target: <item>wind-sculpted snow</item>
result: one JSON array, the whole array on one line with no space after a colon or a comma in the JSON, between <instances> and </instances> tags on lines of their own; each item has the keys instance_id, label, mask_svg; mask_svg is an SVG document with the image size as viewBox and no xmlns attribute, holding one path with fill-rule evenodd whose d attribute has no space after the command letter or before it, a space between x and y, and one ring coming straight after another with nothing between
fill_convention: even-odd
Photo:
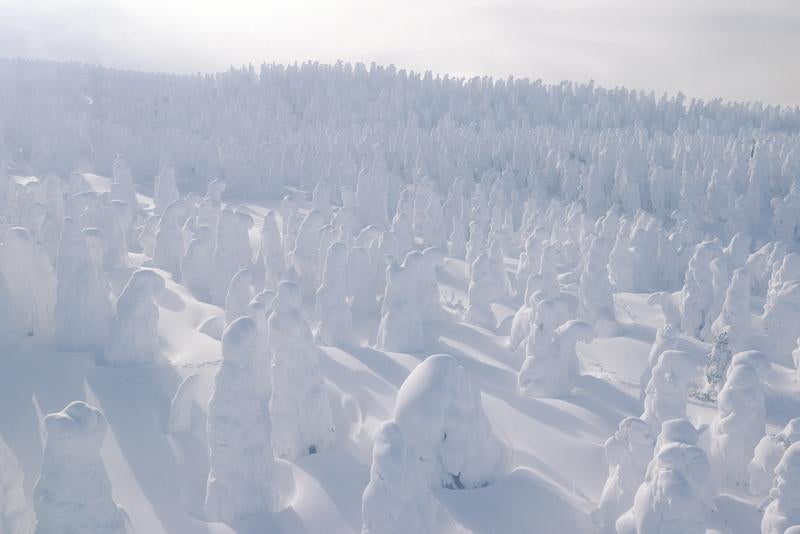
<instances>
[{"instance_id":1,"label":"wind-sculpted snow","mask_svg":"<svg viewBox=\"0 0 800 534\"><path fill-rule=\"evenodd\" d=\"M775 469L775 482L770 494L772 501L765 510L761 526L762 534L778 534L782 532L788 532L789 527L800 524L800 444L795 443L790 446L783 455L782 459Z\"/></svg>"}]
</instances>

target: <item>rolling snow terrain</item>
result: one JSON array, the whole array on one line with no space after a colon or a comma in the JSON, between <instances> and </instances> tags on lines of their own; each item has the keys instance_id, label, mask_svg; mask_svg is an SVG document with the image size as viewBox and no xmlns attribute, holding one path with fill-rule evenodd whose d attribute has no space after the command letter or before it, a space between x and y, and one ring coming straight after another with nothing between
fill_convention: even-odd
<instances>
[{"instance_id":1,"label":"rolling snow terrain","mask_svg":"<svg viewBox=\"0 0 800 534\"><path fill-rule=\"evenodd\" d=\"M800 109L701 101L565 83L553 87L525 80L456 79L365 65L266 65L195 77L131 72L74 64L0 60L0 518L0 534L113 533L494 533L785 534L800 520Z\"/></svg>"}]
</instances>

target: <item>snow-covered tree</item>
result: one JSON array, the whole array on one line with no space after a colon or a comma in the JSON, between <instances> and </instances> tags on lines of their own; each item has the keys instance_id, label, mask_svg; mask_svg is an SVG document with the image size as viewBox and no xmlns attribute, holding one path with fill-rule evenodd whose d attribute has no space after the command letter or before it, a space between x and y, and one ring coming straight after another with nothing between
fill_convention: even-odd
<instances>
[{"instance_id":1,"label":"snow-covered tree","mask_svg":"<svg viewBox=\"0 0 800 534\"><path fill-rule=\"evenodd\" d=\"M762 317L763 324L771 345L770 357L777 362L787 366L792 364L791 353L796 346L797 334L800 329L800 281L790 281L782 284L771 297L767 299Z\"/></svg>"},{"instance_id":2,"label":"snow-covered tree","mask_svg":"<svg viewBox=\"0 0 800 534\"><path fill-rule=\"evenodd\" d=\"M682 331L688 335L699 338L710 325L708 316L714 301L714 296L711 270L710 265L713 258L712 243L707 241L697 245L686 272L680 305Z\"/></svg>"},{"instance_id":3,"label":"snow-covered tree","mask_svg":"<svg viewBox=\"0 0 800 534\"><path fill-rule=\"evenodd\" d=\"M108 337L112 313L112 306L109 298L110 288L100 265L93 261L85 235L71 218L65 218L58 249L56 265L58 283L55 310L55 343L60 350L99 353L105 346Z\"/></svg>"},{"instance_id":4,"label":"snow-covered tree","mask_svg":"<svg viewBox=\"0 0 800 534\"><path fill-rule=\"evenodd\" d=\"M377 347L383 350L398 352L416 352L424 349L424 326L420 315L413 272L405 264L401 265L391 259L386 268L386 288L381 311L381 319L377 336Z\"/></svg>"},{"instance_id":5,"label":"snow-covered tree","mask_svg":"<svg viewBox=\"0 0 800 534\"><path fill-rule=\"evenodd\" d=\"M710 427L711 440L710 453L717 477L723 487L747 490L749 479L747 465L753 457L754 448L765 432L765 400L762 386L757 368L745 362L732 367L718 398L718 413Z\"/></svg>"},{"instance_id":6,"label":"snow-covered tree","mask_svg":"<svg viewBox=\"0 0 800 534\"><path fill-rule=\"evenodd\" d=\"M105 417L99 410L81 401L74 401L61 411L47 415L44 421L46 434L40 474L33 491L33 499L37 522L36 534L58 534L69 532L92 534L126 534L128 518L112 499L112 489L100 452L108 427Z\"/></svg>"},{"instance_id":7,"label":"snow-covered tree","mask_svg":"<svg viewBox=\"0 0 800 534\"><path fill-rule=\"evenodd\" d=\"M628 417L621 421L618 429L604 444L605 455L608 466L608 475L597 507L592 514L592 519L600 532L614 533L617 519L632 506L634 497L639 486L644 480L647 468L652 456L655 443L655 436L648 424L638 418Z\"/></svg>"},{"instance_id":8,"label":"snow-covered tree","mask_svg":"<svg viewBox=\"0 0 800 534\"><path fill-rule=\"evenodd\" d=\"M25 475L17 460L16 456L0 435L0 532L11 534L33 534L36 519L25 492L24 483Z\"/></svg>"},{"instance_id":9,"label":"snow-covered tree","mask_svg":"<svg viewBox=\"0 0 800 534\"><path fill-rule=\"evenodd\" d=\"M395 405L394 418L408 445L415 453L424 467L428 487L435 488L444 487L458 489L479 487L492 482L508 471L510 459L510 449L494 433L481 401L480 390L475 386L469 373L451 355L437 354L427 358L410 373L398 391Z\"/></svg>"},{"instance_id":10,"label":"snow-covered tree","mask_svg":"<svg viewBox=\"0 0 800 534\"><path fill-rule=\"evenodd\" d=\"M212 284L214 257L214 231L204 224L196 228L187 248L181 263L181 281L194 295L199 301L210 301L210 292Z\"/></svg>"},{"instance_id":11,"label":"snow-covered tree","mask_svg":"<svg viewBox=\"0 0 800 534\"><path fill-rule=\"evenodd\" d=\"M484 253L478 256L471 265L470 272L470 280L468 290L468 296L469 302L465 317L466 321L490 330L494 329L496 325L496 319L491 307L491 301L497 293L497 281L491 268L491 261L488 255Z\"/></svg>"},{"instance_id":12,"label":"snow-covered tree","mask_svg":"<svg viewBox=\"0 0 800 534\"><path fill-rule=\"evenodd\" d=\"M205 503L205 512L209 520L229 522L272 509L276 502L273 475L273 460L269 416L255 369L260 340L255 322L248 317L241 317L229 324L222 336L222 362L214 377L214 385L208 407L207 431L209 448L209 471Z\"/></svg>"},{"instance_id":13,"label":"snow-covered tree","mask_svg":"<svg viewBox=\"0 0 800 534\"><path fill-rule=\"evenodd\" d=\"M434 534L441 532L446 518L443 510L427 485L426 467L407 442L397 423L388 421L380 425L376 431L372 451L372 464L370 470L370 480L363 494L362 503L362 534L403 534L407 533Z\"/></svg>"},{"instance_id":14,"label":"snow-covered tree","mask_svg":"<svg viewBox=\"0 0 800 534\"><path fill-rule=\"evenodd\" d=\"M710 471L708 459L703 450L696 446L679 443L670 443L657 452L646 478L635 494L633 505L630 510L620 517L616 524L617 534L705 534L707 507L700 489L707 481Z\"/></svg>"},{"instance_id":15,"label":"snow-covered tree","mask_svg":"<svg viewBox=\"0 0 800 534\"><path fill-rule=\"evenodd\" d=\"M254 294L253 284L254 282L252 274L249 269L241 269L231 279L225 300L225 320L228 325L235 321L235 320L248 314L248 306L253 298Z\"/></svg>"},{"instance_id":16,"label":"snow-covered tree","mask_svg":"<svg viewBox=\"0 0 800 534\"><path fill-rule=\"evenodd\" d=\"M688 353L675 350L668 350L661 353L658 362L652 370L652 374L645 391L644 410L642 417L652 428L659 429L664 421L676 418L682 418L686 416L687 397L690 385L698 372L698 368Z\"/></svg>"},{"instance_id":17,"label":"snow-covered tree","mask_svg":"<svg viewBox=\"0 0 800 534\"><path fill-rule=\"evenodd\" d=\"M767 434L761 438L754 450L753 457L747 467L749 478L749 486L750 494L760 498L766 497L772 487L775 469L786 451L791 445L800 441L800 418L796 418L789 421L781 431L775 434Z\"/></svg>"},{"instance_id":18,"label":"snow-covered tree","mask_svg":"<svg viewBox=\"0 0 800 534\"><path fill-rule=\"evenodd\" d=\"M800 443L794 443L785 452L780 462L775 469L775 481L769 496L773 499L765 509L761 525L761 534L783 534L787 532L789 527L800 524Z\"/></svg>"},{"instance_id":19,"label":"snow-covered tree","mask_svg":"<svg viewBox=\"0 0 800 534\"><path fill-rule=\"evenodd\" d=\"M108 344L103 354L98 360L102 365L119 366L145 365L159 362L162 358L158 330L159 310L156 299L161 292L165 290L165 280L151 269L140 269L134 272L117 300L116 309L112 319Z\"/></svg>"},{"instance_id":20,"label":"snow-covered tree","mask_svg":"<svg viewBox=\"0 0 800 534\"><path fill-rule=\"evenodd\" d=\"M657 364L662 353L668 350L673 350L677 349L680 334L678 326L670 323L666 323L656 331L656 337L649 354L648 358L648 362L640 380L640 400L643 401L645 397L647 385L648 385L654 368Z\"/></svg>"},{"instance_id":21,"label":"snow-covered tree","mask_svg":"<svg viewBox=\"0 0 800 534\"><path fill-rule=\"evenodd\" d=\"M347 297L346 279L348 254L347 247L341 242L335 242L327 250L323 270L322 283L316 293L317 337L321 344L330 346L347 347L355 344L352 313Z\"/></svg>"},{"instance_id":22,"label":"snow-covered tree","mask_svg":"<svg viewBox=\"0 0 800 534\"><path fill-rule=\"evenodd\" d=\"M53 333L54 321L54 311L56 299L57 279L50 259L46 251L32 239L28 231L21 227L13 227L7 231L4 241L0 247L0 271L5 279L6 285L14 301L18 316L19 323L24 333L45 337Z\"/></svg>"},{"instance_id":23,"label":"snow-covered tree","mask_svg":"<svg viewBox=\"0 0 800 534\"><path fill-rule=\"evenodd\" d=\"M320 370L318 357L319 349L313 340L312 334L303 314L301 292L297 284L283 280L278 286L273 305L273 311L269 318L267 339L272 355L272 374L273 390L269 405L272 422L272 442L275 456L292 460L330 449L334 441L334 428L328 396Z\"/></svg>"},{"instance_id":24,"label":"snow-covered tree","mask_svg":"<svg viewBox=\"0 0 800 534\"><path fill-rule=\"evenodd\" d=\"M518 377L519 391L528 396L551 397L563 397L571 394L574 380L578 373L578 358L576 352L577 342L590 343L594 338L593 327L584 321L574 320L568 321L557 328L550 333L552 324L548 325L546 316L553 305L551 300L538 303L536 323L532 329L531 338L526 348L526 357Z\"/></svg>"}]
</instances>

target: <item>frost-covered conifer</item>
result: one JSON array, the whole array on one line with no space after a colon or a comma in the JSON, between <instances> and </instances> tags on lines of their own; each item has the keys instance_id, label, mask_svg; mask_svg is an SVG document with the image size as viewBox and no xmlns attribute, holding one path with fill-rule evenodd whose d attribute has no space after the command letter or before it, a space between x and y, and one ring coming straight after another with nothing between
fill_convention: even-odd
<instances>
[{"instance_id":1,"label":"frost-covered conifer","mask_svg":"<svg viewBox=\"0 0 800 534\"><path fill-rule=\"evenodd\" d=\"M761 525L761 534L785 534L791 526L800 524L800 444L794 443L787 449L775 470L775 478L773 487L769 494L773 501L765 509Z\"/></svg>"},{"instance_id":2,"label":"frost-covered conifer","mask_svg":"<svg viewBox=\"0 0 800 534\"><path fill-rule=\"evenodd\" d=\"M702 489L708 479L710 470L708 459L701 448L681 443L670 443L657 452L645 480L636 492L633 505L630 510L620 517L616 524L617 534L704 534L706 530L707 505L704 501Z\"/></svg>"},{"instance_id":3,"label":"frost-covered conifer","mask_svg":"<svg viewBox=\"0 0 800 534\"><path fill-rule=\"evenodd\" d=\"M346 279L348 295L349 296L352 310L361 313L375 313L377 310L377 295L372 268L370 261L369 253L364 248L356 246L350 249L348 254Z\"/></svg>"},{"instance_id":4,"label":"frost-covered conifer","mask_svg":"<svg viewBox=\"0 0 800 534\"><path fill-rule=\"evenodd\" d=\"M311 210L305 217L299 227L294 248L291 253L289 261L297 276L298 283L304 294L312 294L319 286L320 233L324 223L324 216L319 211Z\"/></svg>"},{"instance_id":5,"label":"frost-covered conifer","mask_svg":"<svg viewBox=\"0 0 800 534\"><path fill-rule=\"evenodd\" d=\"M284 275L285 261L280 239L280 233L274 211L268 210L264 215L261 233L261 242L259 254L260 261L263 262L265 278L264 283L264 287L268 289L274 290Z\"/></svg>"},{"instance_id":6,"label":"frost-covered conifer","mask_svg":"<svg viewBox=\"0 0 800 534\"><path fill-rule=\"evenodd\" d=\"M409 374L398 392L395 406L394 419L404 436L409 447L413 450L424 466L428 488L444 487L458 489L479 487L492 482L508 471L511 451L494 433L482 405L480 391L474 384L468 372L450 355L440 354L428 357Z\"/></svg>"},{"instance_id":7,"label":"frost-covered conifer","mask_svg":"<svg viewBox=\"0 0 800 534\"><path fill-rule=\"evenodd\" d=\"M214 377L214 386L208 406L207 430L209 447L209 471L205 503L205 512L209 520L229 522L272 509L276 503L273 476L273 458L270 434L270 419L261 398L262 391L255 370L259 338L256 323L248 317L241 317L228 325L222 336L222 362Z\"/></svg>"},{"instance_id":8,"label":"frost-covered conifer","mask_svg":"<svg viewBox=\"0 0 800 534\"><path fill-rule=\"evenodd\" d=\"M405 263L401 265L391 258L386 268L386 287L381 312L381 319L378 331L376 345L383 350L398 352L416 352L424 349L424 328L417 301L417 293L412 271Z\"/></svg>"},{"instance_id":9,"label":"frost-covered conifer","mask_svg":"<svg viewBox=\"0 0 800 534\"><path fill-rule=\"evenodd\" d=\"M589 343L595 338L592 326L583 321L576 320L568 321L552 331L553 324L548 324L548 315L555 307L552 301L544 300L537 305L536 323L533 327L526 350L526 358L518 376L518 385L520 392L528 396L549 397L563 397L571 394L573 382L578 373L578 359L575 347L578 342Z\"/></svg>"},{"instance_id":10,"label":"frost-covered conifer","mask_svg":"<svg viewBox=\"0 0 800 534\"><path fill-rule=\"evenodd\" d=\"M597 508L592 512L592 519L600 532L616 533L615 525L618 518L632 506L637 489L644 479L648 465L652 457L656 437L648 424L637 418L629 417L621 421L618 430L605 442L604 447L609 474L604 486Z\"/></svg>"},{"instance_id":11,"label":"frost-covered conifer","mask_svg":"<svg viewBox=\"0 0 800 534\"><path fill-rule=\"evenodd\" d=\"M7 534L33 534L36 519L25 492L24 483L25 476L13 451L0 436L0 532Z\"/></svg>"},{"instance_id":12,"label":"frost-covered conifer","mask_svg":"<svg viewBox=\"0 0 800 534\"><path fill-rule=\"evenodd\" d=\"M608 277L607 262L605 255L606 245L601 238L594 238L589 248L580 278L579 316L591 324L598 326L598 322L612 323L615 319L614 312L613 291Z\"/></svg>"},{"instance_id":13,"label":"frost-covered conifer","mask_svg":"<svg viewBox=\"0 0 800 534\"><path fill-rule=\"evenodd\" d=\"M206 302L210 300L210 290L212 285L214 250L214 232L207 226L201 224L195 231L181 263L182 282L194 295L197 299Z\"/></svg>"},{"instance_id":14,"label":"frost-covered conifer","mask_svg":"<svg viewBox=\"0 0 800 534\"><path fill-rule=\"evenodd\" d=\"M251 271L247 269L241 269L231 279L225 301L225 320L227 324L230 324L239 318L248 315L248 306L254 296L253 282L253 277Z\"/></svg>"},{"instance_id":15,"label":"frost-covered conifer","mask_svg":"<svg viewBox=\"0 0 800 534\"><path fill-rule=\"evenodd\" d=\"M320 370L318 356L319 349L315 343L308 325L303 315L301 291L297 284L283 280L278 286L273 305L273 311L268 320L268 342L272 355L272 374L273 390L269 405L272 422L272 442L275 456L292 460L330 449L334 441L334 428L328 396Z\"/></svg>"},{"instance_id":16,"label":"frost-covered conifer","mask_svg":"<svg viewBox=\"0 0 800 534\"><path fill-rule=\"evenodd\" d=\"M55 342L58 349L67 351L100 353L105 346L108 337L112 313L112 306L109 298L110 288L100 265L93 261L85 235L71 218L66 218L63 224L56 265L58 282L55 310Z\"/></svg>"},{"instance_id":17,"label":"frost-covered conifer","mask_svg":"<svg viewBox=\"0 0 800 534\"><path fill-rule=\"evenodd\" d=\"M335 242L327 250L323 270L322 283L316 293L317 338L321 344L330 346L347 347L354 345L355 341L351 308L347 300L346 278L348 254L347 247L341 242Z\"/></svg>"},{"instance_id":18,"label":"frost-covered conifer","mask_svg":"<svg viewBox=\"0 0 800 534\"><path fill-rule=\"evenodd\" d=\"M81 401L74 401L60 412L50 414L45 417L44 423L46 434L40 474L33 491L33 498L36 517L36 534L58 534L69 532L88 534L126 534L128 518L112 499L112 488L100 454L101 447L107 431L107 421L99 410Z\"/></svg>"},{"instance_id":19,"label":"frost-covered conifer","mask_svg":"<svg viewBox=\"0 0 800 534\"><path fill-rule=\"evenodd\" d=\"M362 501L362 534L404 534L408 533L429 534L436 534L442 531L445 518L443 510L427 485L426 468L413 449L411 449L399 427L394 421L387 421L380 425L375 433L369 483L363 494Z\"/></svg>"},{"instance_id":20,"label":"frost-covered conifer","mask_svg":"<svg viewBox=\"0 0 800 534\"><path fill-rule=\"evenodd\" d=\"M253 225L252 218L240 208L234 210L227 206L221 213L216 233L215 247L213 253L213 265L214 273L211 281L210 296L213 304L223 305L231 279L241 269L251 267L252 253L248 231Z\"/></svg>"},{"instance_id":21,"label":"frost-covered conifer","mask_svg":"<svg viewBox=\"0 0 800 534\"><path fill-rule=\"evenodd\" d=\"M9 228L0 249L0 271L14 300L20 324L26 335L47 336L53 332L57 280L50 258L44 249L33 240L27 230L21 227Z\"/></svg>"},{"instance_id":22,"label":"frost-covered conifer","mask_svg":"<svg viewBox=\"0 0 800 534\"><path fill-rule=\"evenodd\" d=\"M644 410L642 417L652 428L659 429L664 421L676 418L682 418L686 416L687 395L691 384L698 370L690 355L685 352L674 350L668 350L662 352L653 370L645 391Z\"/></svg>"},{"instance_id":23,"label":"frost-covered conifer","mask_svg":"<svg viewBox=\"0 0 800 534\"><path fill-rule=\"evenodd\" d=\"M647 366L644 371L640 380L640 400L644 400L646 393L646 389L652 375L654 367L658 364L659 358L664 351L677 349L679 338L679 329L676 324L667 323L658 329L656 333L656 337L649 354Z\"/></svg>"},{"instance_id":24,"label":"frost-covered conifer","mask_svg":"<svg viewBox=\"0 0 800 534\"><path fill-rule=\"evenodd\" d=\"M166 163L161 169L159 174L155 179L154 194L155 214L161 214L169 204L179 199L180 195L178 191L176 181L175 168L172 163Z\"/></svg>"},{"instance_id":25,"label":"frost-covered conifer","mask_svg":"<svg viewBox=\"0 0 800 534\"><path fill-rule=\"evenodd\" d=\"M800 441L800 418L796 418L789 421L780 432L763 436L754 449L753 459L749 463L747 467L749 478L749 489L751 495L762 498L767 496L773 484L774 472L785 452L791 445Z\"/></svg>"},{"instance_id":26,"label":"frost-covered conifer","mask_svg":"<svg viewBox=\"0 0 800 534\"><path fill-rule=\"evenodd\" d=\"M162 357L158 332L159 309L155 299L165 288L165 280L153 270L139 269L132 274L117 301L115 313L112 319L108 344L99 362L104 365L119 366L145 365L159 362Z\"/></svg>"},{"instance_id":27,"label":"frost-covered conifer","mask_svg":"<svg viewBox=\"0 0 800 534\"><path fill-rule=\"evenodd\" d=\"M711 242L703 242L696 247L685 275L680 305L682 331L688 335L699 338L709 326L709 313L713 305L714 299L712 276L710 265L713 258Z\"/></svg>"},{"instance_id":28,"label":"frost-covered conifer","mask_svg":"<svg viewBox=\"0 0 800 534\"><path fill-rule=\"evenodd\" d=\"M492 330L496 327L496 319L491 308L491 301L496 295L497 281L491 268L491 261L487 254L481 254L472 264L470 270L471 275L468 290L469 303L465 317L465 321Z\"/></svg>"},{"instance_id":29,"label":"frost-covered conifer","mask_svg":"<svg viewBox=\"0 0 800 534\"><path fill-rule=\"evenodd\" d=\"M750 331L751 316L750 311L750 278L748 270L742 266L734 272L723 303L721 312L714 322L711 327L711 334L716 338L723 330L727 330L729 343L733 352L738 352L744 348L745 341Z\"/></svg>"},{"instance_id":30,"label":"frost-covered conifer","mask_svg":"<svg viewBox=\"0 0 800 534\"><path fill-rule=\"evenodd\" d=\"M186 209L185 203L181 200L174 200L163 209L155 235L153 258L153 265L170 273L176 281L181 279L180 267L185 251L182 230L183 221Z\"/></svg>"},{"instance_id":31,"label":"frost-covered conifer","mask_svg":"<svg viewBox=\"0 0 800 534\"><path fill-rule=\"evenodd\" d=\"M797 334L800 329L800 281L790 281L782 284L776 291L771 298L767 299L762 317L763 324L771 345L770 357L775 361L784 365L791 365L791 353L796 345Z\"/></svg>"},{"instance_id":32,"label":"frost-covered conifer","mask_svg":"<svg viewBox=\"0 0 800 534\"><path fill-rule=\"evenodd\" d=\"M744 490L748 487L749 477L746 467L753 457L754 448L765 432L765 403L763 390L757 369L746 361L731 368L724 386L718 396L718 413L710 426L711 440L710 455L717 477L724 487Z\"/></svg>"}]
</instances>

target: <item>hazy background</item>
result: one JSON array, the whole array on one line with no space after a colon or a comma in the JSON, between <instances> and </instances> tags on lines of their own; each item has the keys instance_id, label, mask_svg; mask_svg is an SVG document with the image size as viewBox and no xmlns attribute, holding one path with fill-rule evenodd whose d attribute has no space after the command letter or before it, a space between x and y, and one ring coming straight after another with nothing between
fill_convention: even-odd
<instances>
[{"instance_id":1,"label":"hazy background","mask_svg":"<svg viewBox=\"0 0 800 534\"><path fill-rule=\"evenodd\" d=\"M547 82L596 80L598 84L674 93L679 90L690 96L800 105L800 0L560 0L339 0L287 0L283 1L223 0L0 0L0 55L86 61L124 68L180 72L217 71L234 64L315 60L329 63L338 60L372 62L462 76L483 75L541 78Z\"/></svg>"}]
</instances>

